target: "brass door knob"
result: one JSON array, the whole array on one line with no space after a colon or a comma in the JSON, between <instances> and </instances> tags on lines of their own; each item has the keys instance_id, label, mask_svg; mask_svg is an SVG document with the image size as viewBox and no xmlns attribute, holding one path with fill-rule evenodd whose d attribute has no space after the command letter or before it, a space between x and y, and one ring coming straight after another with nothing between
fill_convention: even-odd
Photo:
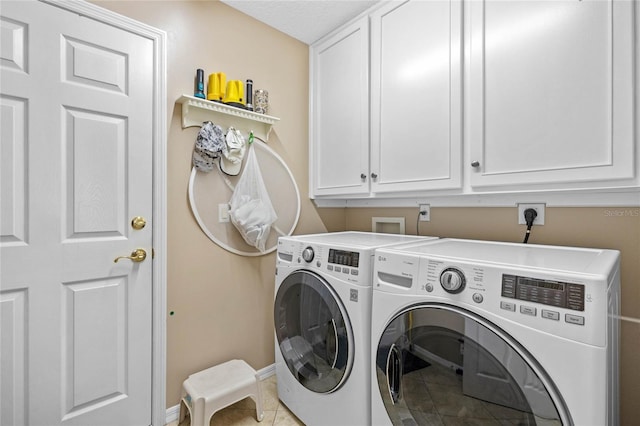
<instances>
[{"instance_id":1,"label":"brass door knob","mask_svg":"<svg viewBox=\"0 0 640 426\"><path fill-rule=\"evenodd\" d=\"M120 256L115 259L114 258L114 263L116 263L121 259L129 259L132 261L137 263L145 260L147 254L145 250L141 249L137 249L132 252L130 256Z\"/></svg>"},{"instance_id":2,"label":"brass door knob","mask_svg":"<svg viewBox=\"0 0 640 426\"><path fill-rule=\"evenodd\" d=\"M137 216L132 219L131 224L132 228L136 230L140 230L144 228L146 224L146 219L141 216Z\"/></svg>"}]
</instances>

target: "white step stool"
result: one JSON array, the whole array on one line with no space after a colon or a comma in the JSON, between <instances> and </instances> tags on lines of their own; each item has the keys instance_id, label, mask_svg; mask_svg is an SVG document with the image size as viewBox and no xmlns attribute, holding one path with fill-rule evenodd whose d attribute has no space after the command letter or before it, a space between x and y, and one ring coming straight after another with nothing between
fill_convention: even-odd
<instances>
[{"instance_id":1,"label":"white step stool","mask_svg":"<svg viewBox=\"0 0 640 426\"><path fill-rule=\"evenodd\" d=\"M259 378L255 370L242 360L232 360L191 375L183 383L180 410L180 424L184 419L186 414L183 409L183 404L189 411L192 426L208 426L214 413L226 407L247 397L251 397L256 405L257 420L262 421L264 417L262 395Z\"/></svg>"}]
</instances>

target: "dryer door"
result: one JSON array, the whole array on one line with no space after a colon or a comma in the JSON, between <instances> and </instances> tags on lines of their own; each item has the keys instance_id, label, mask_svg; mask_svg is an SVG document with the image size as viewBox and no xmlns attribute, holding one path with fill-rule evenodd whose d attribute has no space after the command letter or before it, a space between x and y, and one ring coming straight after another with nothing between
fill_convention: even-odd
<instances>
[{"instance_id":1,"label":"dryer door","mask_svg":"<svg viewBox=\"0 0 640 426\"><path fill-rule=\"evenodd\" d=\"M339 297L330 285L318 275L308 271L299 270L286 277L281 284L276 295L274 307L275 331L281 353L290 371L301 384L310 390L319 393L330 393L339 388L349 376L353 360L353 337L351 325Z\"/></svg>"},{"instance_id":2,"label":"dryer door","mask_svg":"<svg viewBox=\"0 0 640 426\"><path fill-rule=\"evenodd\" d=\"M459 421L498 424L572 424L567 411L551 380L529 353L510 336L491 323L468 311L448 305L422 304L399 313L387 326L378 344L375 366L379 391L392 424L403 425L407 424L430 425Z\"/></svg>"}]
</instances>

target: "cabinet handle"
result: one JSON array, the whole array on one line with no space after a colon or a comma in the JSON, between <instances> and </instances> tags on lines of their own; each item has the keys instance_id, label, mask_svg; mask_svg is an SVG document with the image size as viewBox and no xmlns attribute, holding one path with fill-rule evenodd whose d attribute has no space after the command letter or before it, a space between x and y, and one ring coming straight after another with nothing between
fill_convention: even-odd
<instances>
[{"instance_id":1,"label":"cabinet handle","mask_svg":"<svg viewBox=\"0 0 640 426\"><path fill-rule=\"evenodd\" d=\"M363 180L365 180L367 176L365 175L367 174L361 173L360 178Z\"/></svg>"},{"instance_id":2,"label":"cabinet handle","mask_svg":"<svg viewBox=\"0 0 640 426\"><path fill-rule=\"evenodd\" d=\"M373 179L375 179L379 176L375 173L371 173L371 178Z\"/></svg>"},{"instance_id":3,"label":"cabinet handle","mask_svg":"<svg viewBox=\"0 0 640 426\"><path fill-rule=\"evenodd\" d=\"M471 164L472 167L477 168L480 166L480 162L478 161L473 161Z\"/></svg>"}]
</instances>

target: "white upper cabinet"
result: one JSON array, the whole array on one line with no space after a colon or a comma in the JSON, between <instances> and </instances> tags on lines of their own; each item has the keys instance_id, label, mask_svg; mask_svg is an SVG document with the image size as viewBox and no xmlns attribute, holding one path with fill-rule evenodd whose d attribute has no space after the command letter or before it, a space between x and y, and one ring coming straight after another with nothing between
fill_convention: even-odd
<instances>
[{"instance_id":1,"label":"white upper cabinet","mask_svg":"<svg viewBox=\"0 0 640 426\"><path fill-rule=\"evenodd\" d=\"M469 163L465 164L473 190L486 190L492 187L559 189L613 187L633 184L636 177L634 139L634 18L633 1L470 1L469 6L470 21L469 118Z\"/></svg>"},{"instance_id":2,"label":"white upper cabinet","mask_svg":"<svg viewBox=\"0 0 640 426\"><path fill-rule=\"evenodd\" d=\"M419 191L437 189L461 188L462 109L462 80L461 73L462 51L462 10L460 1L414 1L392 2L374 11L371 17L371 192Z\"/></svg>"},{"instance_id":3,"label":"white upper cabinet","mask_svg":"<svg viewBox=\"0 0 640 426\"><path fill-rule=\"evenodd\" d=\"M333 36L311 47L310 52L311 92L310 143L310 192L311 196L368 194L369 190L369 36L368 20L366 17L341 30Z\"/></svg>"},{"instance_id":4,"label":"white upper cabinet","mask_svg":"<svg viewBox=\"0 0 640 426\"><path fill-rule=\"evenodd\" d=\"M623 205L640 205L640 150L637 140L640 98L638 56L640 49L640 11L636 0L396 0L377 3L365 15L311 47L310 195L319 202L348 199L350 205L391 205L389 199L415 206L417 197L434 205L507 205L529 199L561 205L602 205L613 202Z\"/></svg>"}]
</instances>

